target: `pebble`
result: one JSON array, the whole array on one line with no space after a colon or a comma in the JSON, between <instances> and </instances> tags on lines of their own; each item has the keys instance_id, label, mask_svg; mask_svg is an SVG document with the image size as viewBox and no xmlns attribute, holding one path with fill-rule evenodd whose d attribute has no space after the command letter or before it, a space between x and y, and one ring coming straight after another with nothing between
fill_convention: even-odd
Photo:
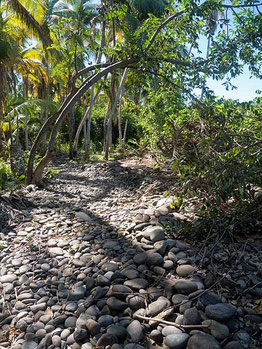
<instances>
[{"instance_id":1,"label":"pebble","mask_svg":"<svg viewBox=\"0 0 262 349\"><path fill-rule=\"evenodd\" d=\"M17 276L13 274L6 274L8 275L4 275L0 277L0 282L4 284L5 283L10 283L14 282L17 278Z\"/></svg>"},{"instance_id":2,"label":"pebble","mask_svg":"<svg viewBox=\"0 0 262 349\"><path fill-rule=\"evenodd\" d=\"M116 336L109 333L106 333L102 335L97 342L97 346L98 348L101 347L111 346L118 342L118 340Z\"/></svg>"},{"instance_id":3,"label":"pebble","mask_svg":"<svg viewBox=\"0 0 262 349\"><path fill-rule=\"evenodd\" d=\"M201 333L200 332L195 334L190 337L188 342L187 349L209 349L207 348L214 349L221 349L219 342L213 337L207 334Z\"/></svg>"},{"instance_id":4,"label":"pebble","mask_svg":"<svg viewBox=\"0 0 262 349\"><path fill-rule=\"evenodd\" d=\"M219 304L209 305L207 306L205 310L206 315L210 318L219 321L226 321L232 318L236 315L237 311L235 307L229 304L221 303L217 303Z\"/></svg>"},{"instance_id":5,"label":"pebble","mask_svg":"<svg viewBox=\"0 0 262 349\"><path fill-rule=\"evenodd\" d=\"M86 326L88 330L91 334L93 336L94 336L100 333L101 329L101 325L99 323L92 319L88 319L86 322Z\"/></svg>"},{"instance_id":6,"label":"pebble","mask_svg":"<svg viewBox=\"0 0 262 349\"><path fill-rule=\"evenodd\" d=\"M261 296L261 287L253 287L261 282L261 276L256 269L260 256L244 261L238 265L239 269L235 274L231 267L229 255L238 258L239 246L227 247L229 252L223 251L223 243L209 244L204 259L205 271L198 267L201 257L194 248L180 240L176 240L176 226L190 218L176 212L172 212L165 198L159 201L159 196L146 197L137 207L134 197L138 183L130 181L131 189L127 191L111 185L106 174L116 170L116 179L127 171L121 165L83 164L83 183L71 178L62 183L53 182L55 192L37 189L36 206L32 211L33 223L29 215L16 235L16 229L0 237L4 241L0 259L0 280L9 308L13 310L11 315L0 313L0 324L5 330L10 325L18 332L16 349L51 348L90 349L94 347L118 349L142 349L152 344L152 348L196 349L209 348L240 349L252 347L254 329L261 325L261 317L256 314L253 298ZM214 250L214 263L227 261L228 265L223 267L231 278L236 281L236 287L230 283L230 278L225 278L221 284L227 289L235 288L238 292L238 303L234 303L230 294L225 294L221 297L212 291L202 292L218 280L209 263L209 252ZM162 316L178 325L192 325L193 329L185 329L140 319L137 315L152 317ZM33 250L26 248L26 252L18 246L28 246L27 236L33 237ZM104 182L110 185L110 195L100 196L104 188ZM174 224L174 229L164 229L167 223ZM199 324L208 325L208 328L194 329ZM228 303L236 304L243 304L237 309ZM76 164L71 162L67 165L72 169ZM66 197L64 191L74 195ZM134 216L137 223L130 224ZM252 287L248 293L242 291ZM3 344L8 349L10 343ZM93 166L97 166L96 175ZM66 179L67 172L62 172ZM126 185L129 189L128 176ZM140 176L139 170L135 175Z\"/></svg>"},{"instance_id":7,"label":"pebble","mask_svg":"<svg viewBox=\"0 0 262 349\"><path fill-rule=\"evenodd\" d=\"M189 295L191 293L195 292L198 288L197 284L196 283L189 280L182 280L182 279L180 280L175 282L175 283L174 287L177 292L182 294Z\"/></svg>"},{"instance_id":8,"label":"pebble","mask_svg":"<svg viewBox=\"0 0 262 349\"><path fill-rule=\"evenodd\" d=\"M38 343L33 341L25 341L22 346L22 349L35 349L38 345Z\"/></svg>"},{"instance_id":9,"label":"pebble","mask_svg":"<svg viewBox=\"0 0 262 349\"><path fill-rule=\"evenodd\" d=\"M197 325L201 324L201 316L199 311L195 308L188 308L190 309L186 309L183 315L183 325Z\"/></svg>"},{"instance_id":10,"label":"pebble","mask_svg":"<svg viewBox=\"0 0 262 349\"><path fill-rule=\"evenodd\" d=\"M134 279L125 281L124 285L125 285L131 288L132 289L138 290L142 289L146 289L148 286L148 281L144 279L140 278L136 278L138 279Z\"/></svg>"},{"instance_id":11,"label":"pebble","mask_svg":"<svg viewBox=\"0 0 262 349\"><path fill-rule=\"evenodd\" d=\"M228 337L230 332L229 331L228 327L224 324L218 322L214 320L206 320L201 323L204 325L208 325L209 327L208 331L209 330L212 336L213 336L218 340L220 341Z\"/></svg>"},{"instance_id":12,"label":"pebble","mask_svg":"<svg viewBox=\"0 0 262 349\"><path fill-rule=\"evenodd\" d=\"M154 242L162 240L166 239L165 238L165 233L163 229L164 228L159 227L151 226L153 227L149 227L144 231L140 234L143 236L150 239L150 240Z\"/></svg>"},{"instance_id":13,"label":"pebble","mask_svg":"<svg viewBox=\"0 0 262 349\"><path fill-rule=\"evenodd\" d=\"M143 332L142 327L139 321L137 320L133 320L127 327L127 333L131 341L135 343L139 343L142 340L143 336Z\"/></svg>"},{"instance_id":14,"label":"pebble","mask_svg":"<svg viewBox=\"0 0 262 349\"><path fill-rule=\"evenodd\" d=\"M184 349L187 347L187 343L190 336L188 334L184 333L178 333L174 334L171 334L166 336L165 340L165 344L171 349Z\"/></svg>"},{"instance_id":15,"label":"pebble","mask_svg":"<svg viewBox=\"0 0 262 349\"><path fill-rule=\"evenodd\" d=\"M168 300L164 297L159 297L158 300L155 301L150 304L149 303L147 314L147 316L151 317L155 317L158 314L164 310L168 303Z\"/></svg>"},{"instance_id":16,"label":"pebble","mask_svg":"<svg viewBox=\"0 0 262 349\"><path fill-rule=\"evenodd\" d=\"M181 277L186 277L193 273L195 270L195 268L191 265L181 265L177 267L176 270L177 275Z\"/></svg>"}]
</instances>

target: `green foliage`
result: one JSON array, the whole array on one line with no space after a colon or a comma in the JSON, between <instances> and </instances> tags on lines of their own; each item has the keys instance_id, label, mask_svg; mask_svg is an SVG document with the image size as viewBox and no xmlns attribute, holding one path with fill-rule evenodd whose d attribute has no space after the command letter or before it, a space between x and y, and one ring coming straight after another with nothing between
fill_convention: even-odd
<instances>
[{"instance_id":1,"label":"green foliage","mask_svg":"<svg viewBox=\"0 0 262 349\"><path fill-rule=\"evenodd\" d=\"M3 160L4 159L0 159L0 185L2 190L6 187L9 179L10 179L11 175L11 171L10 166L7 165Z\"/></svg>"},{"instance_id":2,"label":"green foliage","mask_svg":"<svg viewBox=\"0 0 262 349\"><path fill-rule=\"evenodd\" d=\"M195 104L187 105L180 99L175 100L168 91L161 91L154 94L149 94L148 102L145 109L149 114L143 121L145 135L144 139L159 163L172 168L176 179L173 191L178 198L173 205L177 210L181 208L184 198L199 197L198 202L195 207L200 217L204 217L212 219L229 215L228 222L246 222L247 216L250 224L254 216L249 217L249 211L251 207L255 216L261 207L258 203L254 204L254 195L256 188L262 188L262 137L262 116L261 112L262 98L258 98L251 102L242 102L227 100L207 100L204 105Z\"/></svg>"},{"instance_id":3,"label":"green foliage","mask_svg":"<svg viewBox=\"0 0 262 349\"><path fill-rule=\"evenodd\" d=\"M4 160L0 158L0 190L2 190L9 189L7 190L13 189L19 186L24 183L23 182L25 177L26 176L22 175L15 177L14 176L12 173L10 164Z\"/></svg>"}]
</instances>

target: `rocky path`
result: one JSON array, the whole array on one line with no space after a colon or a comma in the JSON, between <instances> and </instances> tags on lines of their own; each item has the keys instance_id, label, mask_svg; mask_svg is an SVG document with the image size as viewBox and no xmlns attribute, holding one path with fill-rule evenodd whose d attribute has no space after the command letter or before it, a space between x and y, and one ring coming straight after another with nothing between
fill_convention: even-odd
<instances>
[{"instance_id":1,"label":"rocky path","mask_svg":"<svg viewBox=\"0 0 262 349\"><path fill-rule=\"evenodd\" d=\"M212 238L200 246L189 238L186 242L180 237L181 222L193 220L190 215L173 212L170 208L171 198L164 198L163 193L168 185L168 180L144 166L135 165L130 162L80 165L72 162L68 165L57 164L56 168L60 170L59 176L43 190L29 186L24 192L26 198L36 206L23 209L23 221L14 222L0 232L0 348L30 349L39 348L60 348L87 349L91 348L136 349L144 348L203 349L219 349L261 348L262 296L261 241L238 241L227 245L221 240Z\"/></svg>"}]
</instances>

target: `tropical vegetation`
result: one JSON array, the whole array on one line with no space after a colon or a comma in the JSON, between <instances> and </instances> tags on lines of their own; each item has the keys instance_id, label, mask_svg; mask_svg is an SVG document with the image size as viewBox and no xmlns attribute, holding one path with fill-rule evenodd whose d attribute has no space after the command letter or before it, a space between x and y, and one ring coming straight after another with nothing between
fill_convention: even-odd
<instances>
[{"instance_id":1,"label":"tropical vegetation","mask_svg":"<svg viewBox=\"0 0 262 349\"><path fill-rule=\"evenodd\" d=\"M95 1L73 0L1 0L0 6L0 183L3 189L19 183L43 185L45 169L58 152L67 152L68 158L89 161L93 154L102 153L106 161L113 152L126 156L133 152L137 154L150 153L159 168L167 168L172 171L174 178L173 192L180 198L198 196L199 214L212 219L225 211L233 217L235 212L243 212L249 204L257 215L259 207L253 196L261 186L262 155L261 150L261 116L262 98L258 97L248 102L219 98L208 88L207 79L223 81L227 89L233 89L232 79L242 74L244 67L248 67L251 75L257 78L262 78L262 3L254 0L183 0L179 1L157 0L107 0ZM207 48L203 53L199 45L204 40Z\"/></svg>"}]
</instances>

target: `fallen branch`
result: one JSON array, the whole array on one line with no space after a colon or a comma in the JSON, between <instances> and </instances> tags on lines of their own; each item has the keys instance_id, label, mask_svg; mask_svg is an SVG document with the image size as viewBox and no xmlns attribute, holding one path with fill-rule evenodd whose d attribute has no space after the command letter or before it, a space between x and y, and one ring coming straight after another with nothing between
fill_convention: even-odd
<instances>
[{"instance_id":1,"label":"fallen branch","mask_svg":"<svg viewBox=\"0 0 262 349\"><path fill-rule=\"evenodd\" d=\"M193 329L200 328L207 328L210 326L208 325L184 325L178 324L174 322L167 321L156 317L150 318L152 317L147 317L140 315L135 314L137 315L135 315L138 319L150 321L154 321L162 323L184 329L185 328L189 329L189 328Z\"/></svg>"}]
</instances>

